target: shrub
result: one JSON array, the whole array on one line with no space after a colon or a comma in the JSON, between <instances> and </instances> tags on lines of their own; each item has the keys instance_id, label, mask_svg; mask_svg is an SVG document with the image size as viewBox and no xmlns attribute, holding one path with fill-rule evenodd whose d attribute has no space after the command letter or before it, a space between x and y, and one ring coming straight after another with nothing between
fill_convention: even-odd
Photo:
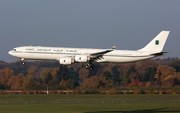
<instances>
[{"instance_id":1,"label":"shrub","mask_svg":"<svg viewBox=\"0 0 180 113\"><path fill-rule=\"evenodd\" d=\"M99 91L99 94L106 94L106 92L104 91Z\"/></svg>"},{"instance_id":2,"label":"shrub","mask_svg":"<svg viewBox=\"0 0 180 113\"><path fill-rule=\"evenodd\" d=\"M22 94L26 94L26 90L23 90Z\"/></svg>"},{"instance_id":3,"label":"shrub","mask_svg":"<svg viewBox=\"0 0 180 113\"><path fill-rule=\"evenodd\" d=\"M38 94L38 91L36 90L34 90L34 95Z\"/></svg>"},{"instance_id":4,"label":"shrub","mask_svg":"<svg viewBox=\"0 0 180 113\"><path fill-rule=\"evenodd\" d=\"M164 94L164 91L163 90L159 90L159 94Z\"/></svg>"},{"instance_id":5,"label":"shrub","mask_svg":"<svg viewBox=\"0 0 180 113\"><path fill-rule=\"evenodd\" d=\"M176 94L176 91L173 91L172 94Z\"/></svg>"},{"instance_id":6,"label":"shrub","mask_svg":"<svg viewBox=\"0 0 180 113\"><path fill-rule=\"evenodd\" d=\"M50 90L49 89L48 94L56 94L56 91L54 90Z\"/></svg>"},{"instance_id":7,"label":"shrub","mask_svg":"<svg viewBox=\"0 0 180 113\"><path fill-rule=\"evenodd\" d=\"M26 90L26 95L29 95L30 93L29 89L27 92Z\"/></svg>"},{"instance_id":8,"label":"shrub","mask_svg":"<svg viewBox=\"0 0 180 113\"><path fill-rule=\"evenodd\" d=\"M61 94L61 90L59 90L58 89L57 94Z\"/></svg>"},{"instance_id":9,"label":"shrub","mask_svg":"<svg viewBox=\"0 0 180 113\"><path fill-rule=\"evenodd\" d=\"M172 94L172 90L170 89L166 91L166 94Z\"/></svg>"},{"instance_id":10,"label":"shrub","mask_svg":"<svg viewBox=\"0 0 180 113\"><path fill-rule=\"evenodd\" d=\"M129 94L129 91L123 91L123 94Z\"/></svg>"},{"instance_id":11,"label":"shrub","mask_svg":"<svg viewBox=\"0 0 180 113\"><path fill-rule=\"evenodd\" d=\"M151 88L145 91L147 92L144 93L149 94L154 94L155 93L153 89Z\"/></svg>"},{"instance_id":12,"label":"shrub","mask_svg":"<svg viewBox=\"0 0 180 113\"><path fill-rule=\"evenodd\" d=\"M67 89L66 92L66 94L71 94L71 90L69 89Z\"/></svg>"},{"instance_id":13,"label":"shrub","mask_svg":"<svg viewBox=\"0 0 180 113\"><path fill-rule=\"evenodd\" d=\"M85 94L100 94L100 92L96 90L89 90L91 91L88 90L83 93Z\"/></svg>"},{"instance_id":14,"label":"shrub","mask_svg":"<svg viewBox=\"0 0 180 113\"><path fill-rule=\"evenodd\" d=\"M73 94L83 94L83 91L79 89L75 89L77 90L73 90Z\"/></svg>"},{"instance_id":15,"label":"shrub","mask_svg":"<svg viewBox=\"0 0 180 113\"><path fill-rule=\"evenodd\" d=\"M117 90L115 89L110 89L109 92L109 94L117 94Z\"/></svg>"},{"instance_id":16,"label":"shrub","mask_svg":"<svg viewBox=\"0 0 180 113\"><path fill-rule=\"evenodd\" d=\"M145 93L144 89L138 89L134 91L133 94L145 94Z\"/></svg>"}]
</instances>

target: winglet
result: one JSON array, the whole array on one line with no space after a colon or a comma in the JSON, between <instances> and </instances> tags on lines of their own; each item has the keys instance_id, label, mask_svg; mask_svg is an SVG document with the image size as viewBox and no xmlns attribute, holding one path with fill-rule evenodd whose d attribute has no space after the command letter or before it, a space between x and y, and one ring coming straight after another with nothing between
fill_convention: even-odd
<instances>
[{"instance_id":1,"label":"winglet","mask_svg":"<svg viewBox=\"0 0 180 113\"><path fill-rule=\"evenodd\" d=\"M115 50L116 46L114 46L110 49L112 50Z\"/></svg>"}]
</instances>

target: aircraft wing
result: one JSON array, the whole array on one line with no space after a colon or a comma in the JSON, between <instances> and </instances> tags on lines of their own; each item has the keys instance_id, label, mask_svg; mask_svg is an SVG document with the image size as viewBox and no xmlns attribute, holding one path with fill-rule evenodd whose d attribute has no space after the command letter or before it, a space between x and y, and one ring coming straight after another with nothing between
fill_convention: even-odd
<instances>
[{"instance_id":1,"label":"aircraft wing","mask_svg":"<svg viewBox=\"0 0 180 113\"><path fill-rule=\"evenodd\" d=\"M99 52L95 53L92 53L88 56L90 56L90 58L94 59L98 59L104 55L105 54L114 50L115 50L116 46L113 46L113 47L104 51Z\"/></svg>"}]
</instances>

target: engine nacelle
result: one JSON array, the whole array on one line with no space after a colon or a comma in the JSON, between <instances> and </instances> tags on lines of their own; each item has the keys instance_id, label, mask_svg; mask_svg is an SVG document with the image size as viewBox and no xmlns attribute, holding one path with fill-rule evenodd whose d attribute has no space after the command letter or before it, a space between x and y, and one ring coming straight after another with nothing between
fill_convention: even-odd
<instances>
[{"instance_id":1,"label":"engine nacelle","mask_svg":"<svg viewBox=\"0 0 180 113\"><path fill-rule=\"evenodd\" d=\"M59 63L65 65L73 64L74 62L75 61L71 58L67 58L69 57L65 58L61 58L59 59Z\"/></svg>"},{"instance_id":2,"label":"engine nacelle","mask_svg":"<svg viewBox=\"0 0 180 113\"><path fill-rule=\"evenodd\" d=\"M78 62L86 62L90 61L90 57L86 55L76 55L75 57L75 61Z\"/></svg>"}]
</instances>

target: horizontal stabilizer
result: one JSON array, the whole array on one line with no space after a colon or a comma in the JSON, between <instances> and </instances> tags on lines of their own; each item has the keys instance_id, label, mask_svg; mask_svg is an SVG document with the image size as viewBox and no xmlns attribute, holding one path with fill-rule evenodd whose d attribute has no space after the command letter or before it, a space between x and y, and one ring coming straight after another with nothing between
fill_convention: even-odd
<instances>
[{"instance_id":1,"label":"horizontal stabilizer","mask_svg":"<svg viewBox=\"0 0 180 113\"><path fill-rule=\"evenodd\" d=\"M158 56L165 55L166 53L170 53L168 52L158 52L160 53L156 53L150 54L154 56Z\"/></svg>"}]
</instances>

